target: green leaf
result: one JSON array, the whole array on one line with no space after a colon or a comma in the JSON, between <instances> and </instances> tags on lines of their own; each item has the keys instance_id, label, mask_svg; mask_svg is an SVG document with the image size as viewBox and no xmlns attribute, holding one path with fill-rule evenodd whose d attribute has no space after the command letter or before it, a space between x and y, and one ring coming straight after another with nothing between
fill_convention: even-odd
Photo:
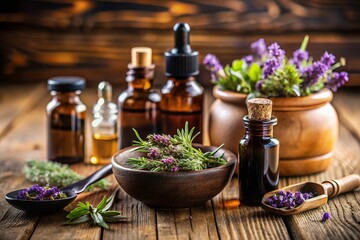
<instances>
[{"instance_id":1,"label":"green leaf","mask_svg":"<svg viewBox=\"0 0 360 240\"><path fill-rule=\"evenodd\" d=\"M243 75L240 71L235 71L232 69L230 69L230 73L234 76L243 81L245 81L245 79Z\"/></svg>"},{"instance_id":2,"label":"green leaf","mask_svg":"<svg viewBox=\"0 0 360 240\"><path fill-rule=\"evenodd\" d=\"M132 130L133 130L136 136L136 137L140 143L144 142L144 139L143 141L136 129L133 128Z\"/></svg>"},{"instance_id":3,"label":"green leaf","mask_svg":"<svg viewBox=\"0 0 360 240\"><path fill-rule=\"evenodd\" d=\"M67 224L77 224L89 221L90 219L91 221L91 218L89 214L87 214L75 219L71 219L67 221Z\"/></svg>"},{"instance_id":4,"label":"green leaf","mask_svg":"<svg viewBox=\"0 0 360 240\"><path fill-rule=\"evenodd\" d=\"M93 218L94 222L103 227L107 229L109 229L109 227L105 222L101 214L100 213L96 213L96 212L94 213L90 213L92 218Z\"/></svg>"},{"instance_id":5,"label":"green leaf","mask_svg":"<svg viewBox=\"0 0 360 240\"><path fill-rule=\"evenodd\" d=\"M100 202L96 207L97 210L100 211L106 206L107 199L105 195Z\"/></svg>"},{"instance_id":6,"label":"green leaf","mask_svg":"<svg viewBox=\"0 0 360 240\"><path fill-rule=\"evenodd\" d=\"M232 63L231 67L233 71L242 71L244 66L244 62L246 64L244 60L236 59L238 60L234 60Z\"/></svg>"},{"instance_id":7,"label":"green leaf","mask_svg":"<svg viewBox=\"0 0 360 240\"><path fill-rule=\"evenodd\" d=\"M303 40L301 45L300 50L305 51L307 47L309 40L309 35L306 35Z\"/></svg>"},{"instance_id":8,"label":"green leaf","mask_svg":"<svg viewBox=\"0 0 360 240\"><path fill-rule=\"evenodd\" d=\"M260 67L257 63L253 63L249 68L248 73L250 80L255 82L260 80L261 78L261 76L262 72Z\"/></svg>"},{"instance_id":9,"label":"green leaf","mask_svg":"<svg viewBox=\"0 0 360 240\"><path fill-rule=\"evenodd\" d=\"M89 210L87 209L81 208L77 208L73 210L66 216L66 218L71 219L77 218L81 216L85 215L89 213Z\"/></svg>"},{"instance_id":10,"label":"green leaf","mask_svg":"<svg viewBox=\"0 0 360 240\"><path fill-rule=\"evenodd\" d=\"M106 201L106 204L104 208L101 210L106 211L112 206L112 205L114 201L115 197L115 196L119 190L119 189L118 187Z\"/></svg>"},{"instance_id":11,"label":"green leaf","mask_svg":"<svg viewBox=\"0 0 360 240\"><path fill-rule=\"evenodd\" d=\"M104 218L105 215L107 217L120 215L121 213L117 211L107 211L105 212L101 212L101 214Z\"/></svg>"}]
</instances>

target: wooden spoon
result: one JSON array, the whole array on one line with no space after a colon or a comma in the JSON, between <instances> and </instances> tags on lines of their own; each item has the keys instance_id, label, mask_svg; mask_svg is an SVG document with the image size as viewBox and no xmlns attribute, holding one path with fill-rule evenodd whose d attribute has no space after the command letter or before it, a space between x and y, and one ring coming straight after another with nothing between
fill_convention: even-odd
<instances>
[{"instance_id":1,"label":"wooden spoon","mask_svg":"<svg viewBox=\"0 0 360 240\"><path fill-rule=\"evenodd\" d=\"M273 191L266 193L263 197L261 203L261 207L265 210L272 213L285 216L290 215L296 214L302 212L319 207L327 203L328 198L332 198L337 196L340 194L355 190L360 187L360 176L356 174L353 174L340 179L328 180L321 183L309 182L300 183L292 185ZM279 193L281 190L294 192L299 191L302 193L314 193L314 197L306 200L300 205L292 209L282 208L275 208L265 203L265 201L267 198Z\"/></svg>"}]
</instances>

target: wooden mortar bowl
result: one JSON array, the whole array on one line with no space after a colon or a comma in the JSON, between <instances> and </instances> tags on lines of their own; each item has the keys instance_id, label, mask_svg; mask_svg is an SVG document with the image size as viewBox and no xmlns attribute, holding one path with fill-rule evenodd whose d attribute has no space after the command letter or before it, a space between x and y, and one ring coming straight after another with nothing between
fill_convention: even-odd
<instances>
[{"instance_id":1,"label":"wooden mortar bowl","mask_svg":"<svg viewBox=\"0 0 360 240\"><path fill-rule=\"evenodd\" d=\"M224 158L227 162L225 165L200 171L178 172L156 172L134 169L129 166L126 162L130 157L138 157L145 156L145 153L131 151L136 147L128 147L117 152L112 159L113 172L116 179L120 186L127 194L149 206L160 208L184 208L202 204L214 197L223 190L230 180L234 172L237 158L232 152L224 149L219 150L218 155L224 154ZM194 144L195 147L200 148L203 152L214 151L216 147Z\"/></svg>"}]
</instances>

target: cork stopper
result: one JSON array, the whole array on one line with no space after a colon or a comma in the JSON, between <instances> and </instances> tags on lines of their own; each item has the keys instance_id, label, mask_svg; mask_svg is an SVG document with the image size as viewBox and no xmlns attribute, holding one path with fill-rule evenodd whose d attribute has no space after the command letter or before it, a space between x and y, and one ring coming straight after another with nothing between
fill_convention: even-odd
<instances>
[{"instance_id":1,"label":"cork stopper","mask_svg":"<svg viewBox=\"0 0 360 240\"><path fill-rule=\"evenodd\" d=\"M272 110L272 101L268 99L260 98L255 98L247 101L248 115L250 120L261 121L267 121L271 120Z\"/></svg>"},{"instance_id":2,"label":"cork stopper","mask_svg":"<svg viewBox=\"0 0 360 240\"><path fill-rule=\"evenodd\" d=\"M147 67L152 65L152 49L147 47L133 47L131 51L131 63L133 67Z\"/></svg>"}]
</instances>

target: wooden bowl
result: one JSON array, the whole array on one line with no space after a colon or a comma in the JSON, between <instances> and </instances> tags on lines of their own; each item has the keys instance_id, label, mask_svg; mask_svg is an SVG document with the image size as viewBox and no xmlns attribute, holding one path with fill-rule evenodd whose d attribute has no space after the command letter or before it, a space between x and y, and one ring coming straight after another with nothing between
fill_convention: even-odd
<instances>
[{"instance_id":1,"label":"wooden bowl","mask_svg":"<svg viewBox=\"0 0 360 240\"><path fill-rule=\"evenodd\" d=\"M117 152L112 159L112 164L114 176L121 187L127 194L149 206L160 208L183 208L202 204L217 195L223 190L230 180L234 172L236 164L236 156L230 151L223 149L219 150L218 155L224 154L224 158L227 162L225 165L200 171L178 172L156 172L134 169L129 166L126 162L130 157L136 157L145 156L144 153L133 151L134 147L128 147ZM216 147L198 145L199 144L193 144L204 152L213 151Z\"/></svg>"}]
</instances>

